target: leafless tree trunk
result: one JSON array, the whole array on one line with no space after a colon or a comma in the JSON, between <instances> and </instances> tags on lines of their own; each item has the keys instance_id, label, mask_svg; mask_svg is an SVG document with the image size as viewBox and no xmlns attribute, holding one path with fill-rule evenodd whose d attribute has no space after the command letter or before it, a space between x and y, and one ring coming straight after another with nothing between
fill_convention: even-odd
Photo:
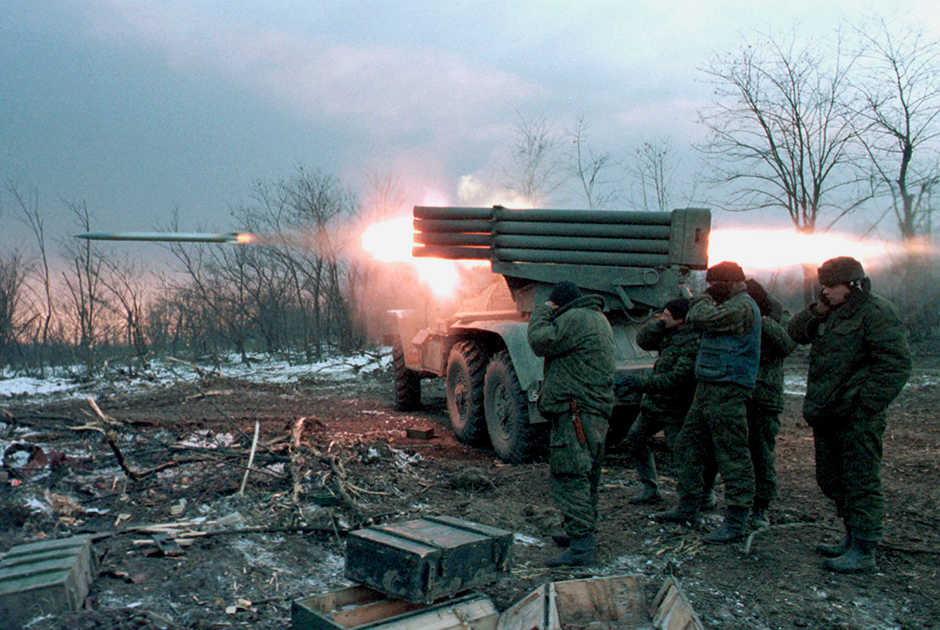
<instances>
[{"instance_id":1,"label":"leafless tree trunk","mask_svg":"<svg viewBox=\"0 0 940 630\"><path fill-rule=\"evenodd\" d=\"M97 372L96 346L101 326L102 310L107 304L103 294L102 273L104 258L91 241L86 240L77 244L70 242L63 244L63 254L70 267L68 271L62 271L62 277L69 294L79 338L78 343L88 376L94 376ZM91 230L91 216L84 202L68 202L66 206L74 216L79 229L86 232Z\"/></svg>"},{"instance_id":2,"label":"leafless tree trunk","mask_svg":"<svg viewBox=\"0 0 940 630\"><path fill-rule=\"evenodd\" d=\"M574 177L579 182L589 209L604 208L618 197L618 191L611 186L615 183L608 175L610 168L617 165L609 152L595 153L588 143L588 126L586 121L583 117L579 117L573 130L569 132L571 144L569 157L571 164L570 169Z\"/></svg>"},{"instance_id":3,"label":"leafless tree trunk","mask_svg":"<svg viewBox=\"0 0 940 630\"><path fill-rule=\"evenodd\" d=\"M677 193L676 186L676 176L680 161L668 136L661 136L645 142L635 151L634 160L625 164L625 171L635 185L636 192L630 196L633 207L641 211L666 212L674 209L673 200Z\"/></svg>"},{"instance_id":4,"label":"leafless tree trunk","mask_svg":"<svg viewBox=\"0 0 940 630\"><path fill-rule=\"evenodd\" d=\"M107 292L113 297L116 303L111 305L123 322L125 341L132 350L137 361L145 368L149 367L147 359L150 349L144 325L145 311L145 297L147 290L146 274L135 262L125 258L121 260L103 260L104 271L102 283Z\"/></svg>"},{"instance_id":5,"label":"leafless tree trunk","mask_svg":"<svg viewBox=\"0 0 940 630\"><path fill-rule=\"evenodd\" d=\"M298 273L303 279L303 289L309 295L308 303L313 310L314 339L314 356L321 359L323 342L328 339L331 330L340 336L344 342L348 341L349 316L342 284L339 280L344 274L344 263L341 257L344 231L348 237L350 224L357 216L357 205L353 194L345 189L335 176L321 171L307 172L301 167L292 179L279 185L284 205L289 211L286 223L292 229L294 250L302 253L303 264L298 267Z\"/></svg>"},{"instance_id":6,"label":"leafless tree trunk","mask_svg":"<svg viewBox=\"0 0 940 630\"><path fill-rule=\"evenodd\" d=\"M507 177L506 186L520 195L526 203L533 207L542 207L566 182L568 173L565 168L561 139L543 115L529 120L519 113L516 125L516 135L513 146L513 166Z\"/></svg>"},{"instance_id":7,"label":"leafless tree trunk","mask_svg":"<svg viewBox=\"0 0 940 630\"><path fill-rule=\"evenodd\" d=\"M23 307L24 286L30 267L19 252L14 251L0 258L0 367L14 364L14 353L21 334L28 323L23 321L27 316Z\"/></svg>"},{"instance_id":8,"label":"leafless tree trunk","mask_svg":"<svg viewBox=\"0 0 940 630\"><path fill-rule=\"evenodd\" d=\"M37 268L39 287L30 289L36 293L37 298L34 302L38 315L37 333L34 342L37 347L37 360L40 377L45 375L46 356L54 312L52 292L52 281L44 227L44 219L40 210L38 187L24 194L12 183L6 187L14 203L16 218L27 226L35 239L39 255Z\"/></svg>"},{"instance_id":9,"label":"leafless tree trunk","mask_svg":"<svg viewBox=\"0 0 940 630\"><path fill-rule=\"evenodd\" d=\"M827 207L836 215L821 230L825 231L837 220L858 207L870 197L859 192L859 179L852 168L850 149L855 139L857 112L850 102L850 71L854 60L842 52L840 36L831 48L816 40L802 41L795 32L783 39L765 33L729 54L713 55L705 69L715 88L715 103L701 114L701 121L709 131L709 140L700 147L715 170L715 181L730 189L728 209L747 210L774 208L786 211L798 232L812 233L820 230L819 220ZM804 298L811 301L813 277L804 277Z\"/></svg>"}]
</instances>

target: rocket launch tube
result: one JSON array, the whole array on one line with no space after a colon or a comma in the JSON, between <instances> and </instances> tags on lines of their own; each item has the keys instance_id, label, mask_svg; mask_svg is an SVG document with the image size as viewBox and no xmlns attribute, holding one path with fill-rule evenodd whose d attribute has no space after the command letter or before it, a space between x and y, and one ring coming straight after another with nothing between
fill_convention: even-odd
<instances>
[{"instance_id":1,"label":"rocket launch tube","mask_svg":"<svg viewBox=\"0 0 940 630\"><path fill-rule=\"evenodd\" d=\"M481 220L488 221L492 219L494 215L494 207L488 207L483 208L473 207L444 207L422 206L415 206L413 210L413 215L415 219L434 219L457 220Z\"/></svg>"},{"instance_id":2,"label":"rocket launch tube","mask_svg":"<svg viewBox=\"0 0 940 630\"><path fill-rule=\"evenodd\" d=\"M433 258L438 258L450 260L491 260L493 255L493 250L488 247L471 247L449 246L428 245L420 247L414 247L412 253L414 257Z\"/></svg>"},{"instance_id":3,"label":"rocket launch tube","mask_svg":"<svg viewBox=\"0 0 940 630\"><path fill-rule=\"evenodd\" d=\"M645 239L661 239L666 240L670 239L671 230L669 226L658 225L585 223L530 222L512 221L501 221L494 224L493 234L548 236L558 235L609 238Z\"/></svg>"},{"instance_id":4,"label":"rocket launch tube","mask_svg":"<svg viewBox=\"0 0 940 630\"><path fill-rule=\"evenodd\" d=\"M493 237L488 233L473 233L451 232L440 233L434 232L419 232L414 235L414 242L427 245L458 246L468 246L489 248L493 241Z\"/></svg>"},{"instance_id":5,"label":"rocket launch tube","mask_svg":"<svg viewBox=\"0 0 940 630\"><path fill-rule=\"evenodd\" d=\"M495 209L494 219L501 222L508 221L578 223L628 224L639 225L670 225L672 221L672 212L637 212L602 210L568 210L546 209L514 210L503 208Z\"/></svg>"},{"instance_id":6,"label":"rocket launch tube","mask_svg":"<svg viewBox=\"0 0 940 630\"><path fill-rule=\"evenodd\" d=\"M545 236L576 236L606 238L645 239L655 239L670 240L671 226L662 225L583 223L500 221L489 222L474 220L461 221L457 220L439 220L415 219L413 223L414 229L420 233L482 233Z\"/></svg>"},{"instance_id":7,"label":"rocket launch tube","mask_svg":"<svg viewBox=\"0 0 940 630\"><path fill-rule=\"evenodd\" d=\"M493 227L492 221L472 220L448 220L426 219L415 219L413 222L414 229L420 232L436 232L483 233L490 234Z\"/></svg>"},{"instance_id":8,"label":"rocket launch tube","mask_svg":"<svg viewBox=\"0 0 940 630\"><path fill-rule=\"evenodd\" d=\"M493 238L493 245L498 249L506 248L511 249L568 250L600 252L639 253L669 254L669 241L620 239L608 238L588 238L561 236L532 236L498 235Z\"/></svg>"},{"instance_id":9,"label":"rocket launch tube","mask_svg":"<svg viewBox=\"0 0 940 630\"><path fill-rule=\"evenodd\" d=\"M644 254L611 252L575 251L520 249L498 249L494 252L497 260L504 262L519 262L593 265L627 267L654 267L667 266L671 263L668 255Z\"/></svg>"},{"instance_id":10,"label":"rocket launch tube","mask_svg":"<svg viewBox=\"0 0 940 630\"><path fill-rule=\"evenodd\" d=\"M499 248L598 251L605 251L627 253L644 253L669 254L669 240L647 240L603 238L589 238L562 236L535 236L501 235L450 233L418 233L413 236L416 243L428 245L486 248L492 246Z\"/></svg>"},{"instance_id":11,"label":"rocket launch tube","mask_svg":"<svg viewBox=\"0 0 940 630\"><path fill-rule=\"evenodd\" d=\"M505 221L510 220L585 223L635 224L646 225L670 225L672 220L672 212L641 212L606 210L519 209L497 207L483 208L461 207L443 207L415 206L413 210L414 219L475 220L490 220Z\"/></svg>"},{"instance_id":12,"label":"rocket launch tube","mask_svg":"<svg viewBox=\"0 0 940 630\"><path fill-rule=\"evenodd\" d=\"M450 260L488 260L493 261L568 264L631 267L649 267L668 266L671 258L665 254L652 254L621 252L575 251L502 248L498 249L431 245L413 248L413 256L425 258L438 258Z\"/></svg>"}]
</instances>

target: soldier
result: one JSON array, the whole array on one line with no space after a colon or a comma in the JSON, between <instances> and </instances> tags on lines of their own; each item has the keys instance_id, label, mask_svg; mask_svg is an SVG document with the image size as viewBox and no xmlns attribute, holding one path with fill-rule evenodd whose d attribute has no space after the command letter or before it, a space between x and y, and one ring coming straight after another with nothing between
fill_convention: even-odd
<instances>
[{"instance_id":1,"label":"soldier","mask_svg":"<svg viewBox=\"0 0 940 630\"><path fill-rule=\"evenodd\" d=\"M744 271L735 263L725 261L706 270L708 287L703 295L694 298L687 319L689 326L703 334L694 372L698 381L692 405L677 439L676 454L680 461L678 480L679 504L676 509L653 514L655 520L681 523L694 522L701 507L705 483L703 475L711 448L725 487L726 509L722 525L702 538L709 543L728 543L743 537L754 494L754 473L748 445L746 405L756 383L759 362L761 323L758 307L746 293Z\"/></svg>"},{"instance_id":2,"label":"soldier","mask_svg":"<svg viewBox=\"0 0 940 630\"><path fill-rule=\"evenodd\" d=\"M816 272L822 288L818 301L793 317L788 326L789 335L799 344L811 344L807 384L802 413L814 436L817 483L825 496L834 501L837 515L843 519L846 531L845 539L837 545L819 544L817 551L828 558L825 567L839 573L871 572L876 569L874 551L883 534L884 499L881 486L880 471L887 407L901 391L910 376L912 359L905 328L896 310L890 302L871 293L871 285L860 262L850 257L838 257L826 261Z\"/></svg>"},{"instance_id":3,"label":"soldier","mask_svg":"<svg viewBox=\"0 0 940 630\"><path fill-rule=\"evenodd\" d=\"M589 565L593 563L598 509L598 491L609 418L614 407L613 376L615 367L613 332L603 311L604 299L596 295L582 295L575 284L563 281L554 287L547 302L534 309L528 327L528 341L535 355L544 357L544 377L538 402L539 413L551 421L549 458L553 499L562 514L565 535L553 537L557 545L568 548L545 562L548 567Z\"/></svg>"},{"instance_id":4,"label":"soldier","mask_svg":"<svg viewBox=\"0 0 940 630\"><path fill-rule=\"evenodd\" d=\"M640 412L625 438L627 450L632 455L641 486L640 492L628 501L632 504L647 504L660 502L662 498L658 487L655 461L648 445L650 438L662 430L669 453L674 453L676 438L692 402L696 384L694 370L701 335L691 331L684 322L689 308L689 300L681 298L668 302L663 312L638 331L637 344L645 350L658 352L651 375L621 377L616 384L616 390L624 395L641 391Z\"/></svg>"},{"instance_id":5,"label":"soldier","mask_svg":"<svg viewBox=\"0 0 940 630\"><path fill-rule=\"evenodd\" d=\"M748 294L756 302L761 314L761 332L760 359L756 384L752 397L746 404L749 448L754 469L755 483L755 496L749 523L753 529L762 529L770 525L767 513L770 503L777 495L777 487L775 467L775 443L780 427L780 414L783 409L784 359L792 353L796 345L780 322L783 315L782 305L755 280L749 278L745 283Z\"/></svg>"}]
</instances>

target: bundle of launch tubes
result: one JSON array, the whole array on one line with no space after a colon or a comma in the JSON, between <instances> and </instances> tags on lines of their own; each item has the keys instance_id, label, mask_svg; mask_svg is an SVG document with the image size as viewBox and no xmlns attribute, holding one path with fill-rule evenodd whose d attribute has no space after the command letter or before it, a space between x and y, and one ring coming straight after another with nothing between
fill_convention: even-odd
<instances>
[{"instance_id":1,"label":"bundle of launch tubes","mask_svg":"<svg viewBox=\"0 0 940 630\"><path fill-rule=\"evenodd\" d=\"M487 208L414 206L415 247L412 254L417 257L488 260L492 262L545 263L623 267L663 267L679 265L703 270L707 265L707 243L710 224L710 210L691 208L662 212L641 212L598 210L511 209L496 206Z\"/></svg>"}]
</instances>

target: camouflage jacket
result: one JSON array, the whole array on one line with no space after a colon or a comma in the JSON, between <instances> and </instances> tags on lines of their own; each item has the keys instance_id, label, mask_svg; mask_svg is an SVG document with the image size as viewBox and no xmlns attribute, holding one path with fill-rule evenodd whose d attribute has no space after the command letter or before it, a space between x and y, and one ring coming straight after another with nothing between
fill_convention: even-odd
<instances>
[{"instance_id":1,"label":"camouflage jacket","mask_svg":"<svg viewBox=\"0 0 940 630\"><path fill-rule=\"evenodd\" d=\"M531 316L527 332L529 344L536 355L544 358L544 376L538 403L539 412L549 415L567 412L570 408L570 401L574 400L581 410L593 412L608 419L614 407L613 378L615 367L613 333L610 325L602 310L604 302L600 296L587 294L554 311L544 304L535 308Z\"/></svg>"},{"instance_id":2,"label":"camouflage jacket","mask_svg":"<svg viewBox=\"0 0 940 630\"><path fill-rule=\"evenodd\" d=\"M644 393L641 400L641 409L664 415L664 421L673 418L677 423L682 421L692 402L696 385L695 364L700 342L700 335L685 327L667 330L662 321L654 320L639 330L637 336L637 344L645 350L658 352L658 356L650 375L639 377L633 388Z\"/></svg>"},{"instance_id":3,"label":"camouflage jacket","mask_svg":"<svg viewBox=\"0 0 940 630\"><path fill-rule=\"evenodd\" d=\"M818 313L815 303L794 316L788 324L789 335L799 344L811 344L806 394L804 400L803 413L807 423L814 427L859 413L871 415L884 411L899 393L910 376L912 365L912 356L905 327L895 307L888 301L870 293L866 288L851 295L846 303L826 313Z\"/></svg>"},{"instance_id":4,"label":"camouflage jacket","mask_svg":"<svg viewBox=\"0 0 940 630\"><path fill-rule=\"evenodd\" d=\"M783 367L785 358L791 354L797 345L789 335L785 327L773 318L765 316L761 318L761 336L760 359L756 384L751 402L762 407L775 411L783 411L783 402L784 372Z\"/></svg>"}]
</instances>

